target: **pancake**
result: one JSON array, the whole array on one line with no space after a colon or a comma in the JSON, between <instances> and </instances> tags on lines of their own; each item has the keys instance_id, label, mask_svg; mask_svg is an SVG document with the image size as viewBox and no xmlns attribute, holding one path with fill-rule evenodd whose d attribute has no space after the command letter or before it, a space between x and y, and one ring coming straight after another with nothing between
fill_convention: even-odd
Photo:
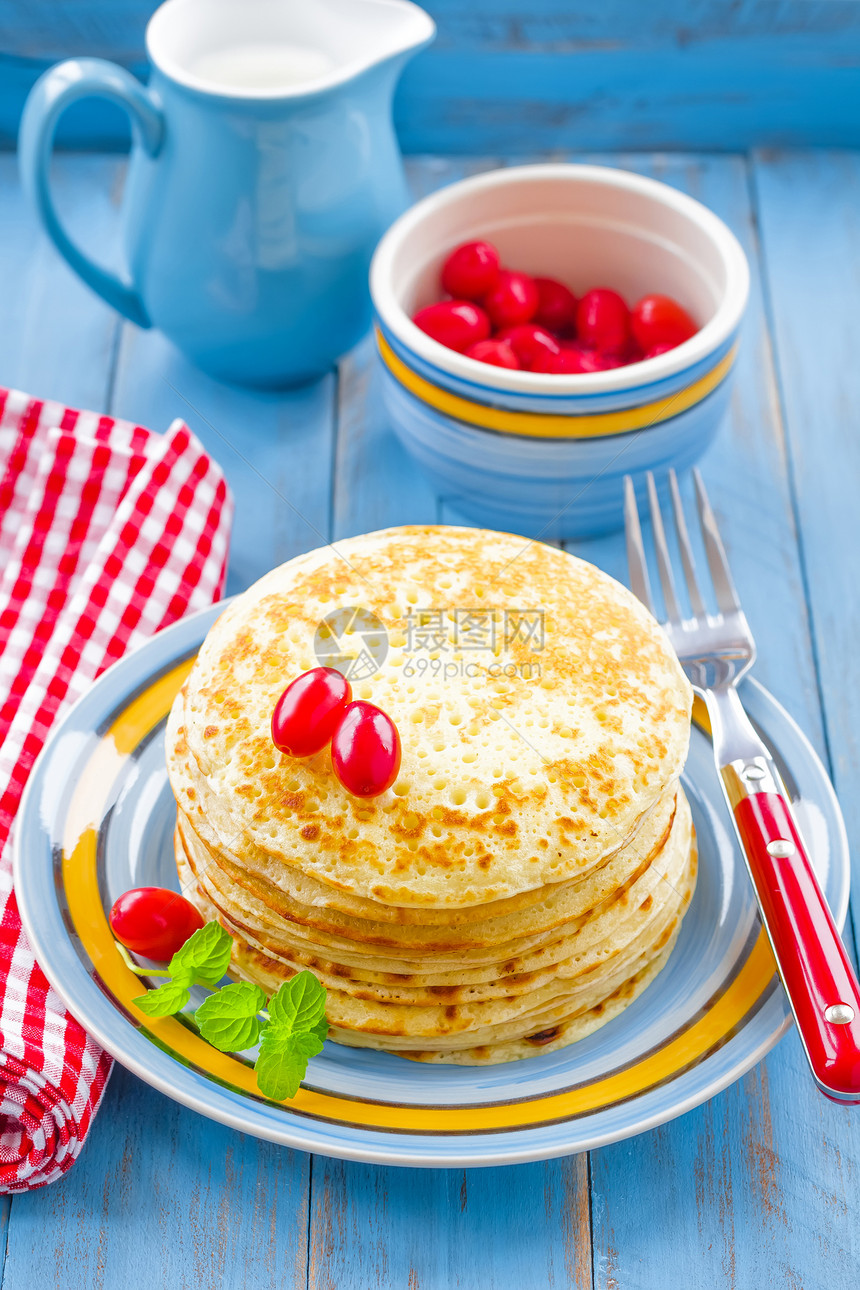
<instances>
[{"instance_id":1,"label":"pancake","mask_svg":"<svg viewBox=\"0 0 860 1290\"><path fill-rule=\"evenodd\" d=\"M499 960L485 969L460 966L448 972L397 970L407 965L393 961L382 971L372 971L366 958L359 957L357 964L309 955L307 943L295 940L290 923L269 918L267 907L223 881L212 866L201 865L179 830L177 849L182 877L198 884L200 898L207 900L211 913L227 925L232 933L284 966L283 979L304 967L312 967L326 987L338 988L363 998L405 1003L473 1000L529 991L549 979L573 975L572 960L592 948L598 956L623 948L642 924L657 916L681 882L691 844L691 820L687 802L682 796L670 837L630 884L591 907L585 915L566 924L563 935L517 956L508 945L499 946ZM438 969L438 955L427 966Z\"/></svg>"},{"instance_id":2,"label":"pancake","mask_svg":"<svg viewBox=\"0 0 860 1290\"><path fill-rule=\"evenodd\" d=\"M638 823L680 773L688 743L692 692L661 629L629 591L592 566L552 547L482 530L426 526L384 530L309 553L274 570L233 602L208 634L184 688L184 729L190 754L241 837L318 881L383 904L432 908L474 906L585 874L635 834ZM397 783L378 799L355 799L333 775L328 750L302 761L280 753L272 745L269 726L272 709L287 680L315 665L314 640L319 623L335 610L356 606L372 611L386 628L389 650L377 671L356 690L389 713L401 734L404 758ZM443 659L453 670L446 680L415 674L415 608L441 625L427 659ZM472 651L462 645L462 613L480 606L497 637L493 648ZM539 621L543 646L522 627Z\"/></svg>"},{"instance_id":3,"label":"pancake","mask_svg":"<svg viewBox=\"0 0 860 1290\"><path fill-rule=\"evenodd\" d=\"M597 966L568 985L557 982L524 996L469 1005L448 1005L435 1008L373 1005L335 991L328 991L326 1010L333 1040L349 1045L374 1048L394 1052L421 1049L444 1052L539 1033L575 1012L592 1007L654 959L678 928L681 916L681 898L631 946L609 963ZM238 976L272 987L280 975L270 971L271 961L246 944L238 946L233 965Z\"/></svg>"},{"instance_id":4,"label":"pancake","mask_svg":"<svg viewBox=\"0 0 860 1290\"><path fill-rule=\"evenodd\" d=\"M167 771L177 803L175 859L183 888L207 919L217 919L233 936L232 974L272 993L303 968L313 970L325 988L331 1041L385 1051L418 1061L487 1064L530 1057L574 1042L621 1012L653 979L669 956L695 885L696 855L690 808L679 785L690 729L692 692L660 627L627 590L589 564L539 543L481 530L428 526L386 530L308 553L276 569L232 603L210 631L170 714L166 735ZM300 760L277 750L271 739L271 713L287 682L320 663L329 641L368 664L352 691L390 714L400 733L404 758L395 784L375 798L355 798L333 773L329 749Z\"/></svg>"},{"instance_id":5,"label":"pancake","mask_svg":"<svg viewBox=\"0 0 860 1290\"><path fill-rule=\"evenodd\" d=\"M310 910L309 926L322 910L336 910L352 918L403 925L440 926L449 929L543 905L550 895L557 895L566 885L560 881L476 906L435 909L395 906L359 897L304 873L286 860L253 844L241 831L207 783L189 749L185 733L183 700L181 694L173 705L166 734L166 748L171 784L179 809L204 842L220 857L229 858L239 869L266 882L289 899L293 917L301 907ZM626 849L632 838L619 838L617 847L585 876L606 890L624 881L637 854ZM637 821L637 833L643 842L650 842L652 834L643 831L656 815L658 827L668 821L676 785L671 784L653 807ZM578 875L566 883L579 885L584 880ZM598 872L615 861L619 862L604 874Z\"/></svg>"},{"instance_id":6,"label":"pancake","mask_svg":"<svg viewBox=\"0 0 860 1290\"><path fill-rule=\"evenodd\" d=\"M636 845L616 854L608 863L577 881L539 889L543 899L515 912L495 913L502 901L484 907L485 917L449 927L433 922L428 926L390 923L355 917L318 905L308 905L295 897L284 866L258 862L259 858L245 850L241 860L214 828L208 803L189 816L181 809L186 800L180 795L179 822L187 843L195 840L198 865L210 865L268 906L272 915L288 920L298 933L322 944L349 941L352 949L364 945L373 953L408 956L462 950L471 954L481 949L522 940L568 925L572 919L584 916L595 904L624 888L666 840L674 818L677 793L674 786L652 811L638 834ZM197 801L205 801L201 791Z\"/></svg>"}]
</instances>

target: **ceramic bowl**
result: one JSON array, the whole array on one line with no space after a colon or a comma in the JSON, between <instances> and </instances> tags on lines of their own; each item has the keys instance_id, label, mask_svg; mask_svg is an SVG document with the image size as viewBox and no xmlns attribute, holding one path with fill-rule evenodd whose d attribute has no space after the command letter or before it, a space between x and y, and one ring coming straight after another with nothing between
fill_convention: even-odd
<instances>
[{"instance_id":1,"label":"ceramic bowl","mask_svg":"<svg viewBox=\"0 0 860 1290\"><path fill-rule=\"evenodd\" d=\"M592 536L622 525L622 481L627 472L642 489L645 471L683 470L696 462L712 440L728 403L739 329L748 296L749 270L743 251L728 227L703 205L663 183L616 169L568 163L505 168L458 182L423 199L392 225L378 246L370 269L385 406L398 437L455 507L481 524L549 539ZM700 330L686 343L656 358L606 372L559 376L500 369L468 358L435 342L410 321L416 310L438 298L440 266L454 245L480 237L493 241L506 265L536 275L560 278L578 294L593 286L612 286L631 302L654 290L676 297L700 324Z\"/></svg>"}]
</instances>

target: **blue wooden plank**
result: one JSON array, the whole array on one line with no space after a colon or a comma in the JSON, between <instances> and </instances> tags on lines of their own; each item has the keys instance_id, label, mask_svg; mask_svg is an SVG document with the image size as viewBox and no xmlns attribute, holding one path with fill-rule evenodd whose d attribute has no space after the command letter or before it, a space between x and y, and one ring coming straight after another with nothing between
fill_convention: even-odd
<instances>
[{"instance_id":1,"label":"blue wooden plank","mask_svg":"<svg viewBox=\"0 0 860 1290\"><path fill-rule=\"evenodd\" d=\"M70 405L101 410L104 405L118 327L117 316L78 280L60 259L38 225L33 210L19 187L16 158L0 155L0 384L15 386L40 397L57 399ZM118 240L118 193L125 166L119 159L95 157L77 158L57 158L53 181L57 206L74 235L109 259L116 255Z\"/></svg>"},{"instance_id":2,"label":"blue wooden plank","mask_svg":"<svg viewBox=\"0 0 860 1290\"><path fill-rule=\"evenodd\" d=\"M45 1190L16 1197L9 1233L4 1290L122 1290L137 1286L160 1290L258 1290L272 1286L303 1290L306 1284L309 1157L250 1138L195 1116L118 1068L114 1071L105 1100L80 1159L62 1181Z\"/></svg>"},{"instance_id":3,"label":"blue wooden plank","mask_svg":"<svg viewBox=\"0 0 860 1290\"><path fill-rule=\"evenodd\" d=\"M407 151L466 153L574 147L671 147L737 149L756 143L860 143L860 70L860 11L854 0L787 0L775 5L755 0L666 0L647 6L635 0L615 0L599 5L547 0L425 0L439 27L438 43L408 67L396 105L396 123ZM0 76L0 141L13 142L26 90L47 64L63 55L87 53L116 58L138 70L144 64L143 33L152 0L70 0L60 7L47 0L1 0L0 21L6 58ZM113 107L90 104L74 108L61 126L61 138L75 146L127 142L127 125Z\"/></svg>"},{"instance_id":4,"label":"blue wooden plank","mask_svg":"<svg viewBox=\"0 0 860 1290\"><path fill-rule=\"evenodd\" d=\"M558 1162L482 1170L391 1170L317 1159L314 1164L308 1290L475 1290L592 1290L586 1156Z\"/></svg>"},{"instance_id":5,"label":"blue wooden plank","mask_svg":"<svg viewBox=\"0 0 860 1290\"><path fill-rule=\"evenodd\" d=\"M857 627L858 609L857 552L860 547L860 513L856 504L860 478L860 438L856 413L860 403L860 374L855 356L856 312L860 291L860 158L855 154L804 154L759 158L755 174L772 319L795 494L834 779L842 801L853 855L855 926L860 915L860 804L855 787L860 759Z\"/></svg>"},{"instance_id":6,"label":"blue wooden plank","mask_svg":"<svg viewBox=\"0 0 860 1290\"><path fill-rule=\"evenodd\" d=\"M262 394L223 385L193 368L160 333L140 330L130 323L124 325L111 410L162 431L177 415L187 422L224 469L236 503L227 592L241 590L277 563L329 541L335 386L334 376L283 394Z\"/></svg>"}]
</instances>

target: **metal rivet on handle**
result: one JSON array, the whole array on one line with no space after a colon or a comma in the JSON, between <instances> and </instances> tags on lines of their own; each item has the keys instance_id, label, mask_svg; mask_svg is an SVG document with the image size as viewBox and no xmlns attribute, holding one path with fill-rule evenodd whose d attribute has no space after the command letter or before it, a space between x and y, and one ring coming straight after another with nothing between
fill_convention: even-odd
<instances>
[{"instance_id":1,"label":"metal rivet on handle","mask_svg":"<svg viewBox=\"0 0 860 1290\"><path fill-rule=\"evenodd\" d=\"M755 764L745 765L743 770L743 774L746 779L757 781L764 779L768 772L762 767Z\"/></svg>"},{"instance_id":2,"label":"metal rivet on handle","mask_svg":"<svg viewBox=\"0 0 860 1290\"><path fill-rule=\"evenodd\" d=\"M854 1009L848 1004L840 1002L829 1006L825 1009L824 1017L827 1021L834 1024L847 1024L853 1021L855 1016Z\"/></svg>"},{"instance_id":3,"label":"metal rivet on handle","mask_svg":"<svg viewBox=\"0 0 860 1290\"><path fill-rule=\"evenodd\" d=\"M792 841L785 839L776 839L767 844L767 850L770 855L776 858L786 858L796 853L796 847Z\"/></svg>"}]
</instances>

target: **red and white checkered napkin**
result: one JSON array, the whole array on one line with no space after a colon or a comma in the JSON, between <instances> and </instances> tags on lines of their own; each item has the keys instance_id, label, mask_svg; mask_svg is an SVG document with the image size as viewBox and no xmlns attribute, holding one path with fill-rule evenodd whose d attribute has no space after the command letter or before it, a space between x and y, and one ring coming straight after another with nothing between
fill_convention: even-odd
<instances>
[{"instance_id":1,"label":"red and white checkered napkin","mask_svg":"<svg viewBox=\"0 0 860 1290\"><path fill-rule=\"evenodd\" d=\"M77 1157L104 1090L112 1062L66 1011L35 962L21 925L12 884L10 834L28 775L54 721L112 661L185 613L208 606L223 593L232 506L223 476L181 420L163 436L125 422L30 399L21 393L0 390L0 1027L0 1192L16 1192L55 1181Z\"/></svg>"}]
</instances>

